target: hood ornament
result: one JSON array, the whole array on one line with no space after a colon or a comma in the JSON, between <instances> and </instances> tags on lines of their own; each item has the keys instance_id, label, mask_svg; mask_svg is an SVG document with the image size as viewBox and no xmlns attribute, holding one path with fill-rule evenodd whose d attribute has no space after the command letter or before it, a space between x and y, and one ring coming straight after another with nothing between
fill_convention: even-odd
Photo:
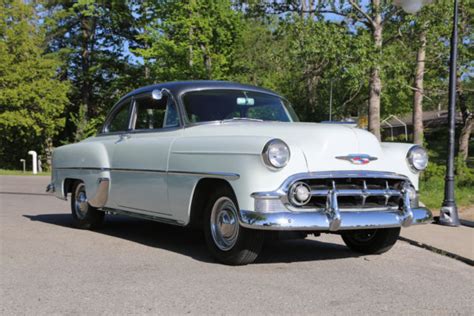
<instances>
[{"instance_id":1,"label":"hood ornament","mask_svg":"<svg viewBox=\"0 0 474 316\"><path fill-rule=\"evenodd\" d=\"M349 154L351 155L343 156L337 156L334 158L338 159L345 160L357 165L364 165L369 163L370 162L378 159L377 157L369 156L371 155L361 154Z\"/></svg>"}]
</instances>

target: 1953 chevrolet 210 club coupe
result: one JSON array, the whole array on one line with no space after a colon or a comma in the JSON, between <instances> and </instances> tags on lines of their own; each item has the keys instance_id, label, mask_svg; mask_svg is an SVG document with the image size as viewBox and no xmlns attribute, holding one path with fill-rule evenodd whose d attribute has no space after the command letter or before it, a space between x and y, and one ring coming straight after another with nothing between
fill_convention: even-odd
<instances>
[{"instance_id":1,"label":"1953 chevrolet 210 club coupe","mask_svg":"<svg viewBox=\"0 0 474 316\"><path fill-rule=\"evenodd\" d=\"M76 227L87 229L97 228L103 221L105 213L129 215L181 226L197 226L203 229L209 250L218 261L228 264L247 264L255 260L261 248L265 231L296 231L306 233L339 233L348 247L360 253L382 253L391 248L398 238L401 227L430 222L432 217L429 210L419 205L417 190L419 173L427 167L427 152L419 146L399 143L381 143L370 133L361 129L334 124L300 123L289 103L282 97L269 90L229 82L209 81L190 81L159 84L137 89L123 97L112 109L98 135L77 143L60 147L54 151L52 181L47 190L63 200L71 193L72 218Z\"/></svg>"}]
</instances>

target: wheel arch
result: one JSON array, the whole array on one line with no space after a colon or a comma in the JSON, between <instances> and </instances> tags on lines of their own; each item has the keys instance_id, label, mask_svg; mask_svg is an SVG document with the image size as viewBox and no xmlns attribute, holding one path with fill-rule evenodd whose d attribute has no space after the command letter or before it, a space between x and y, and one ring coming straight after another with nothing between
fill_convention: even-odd
<instances>
[{"instance_id":1,"label":"wheel arch","mask_svg":"<svg viewBox=\"0 0 474 316\"><path fill-rule=\"evenodd\" d=\"M190 213L190 218L188 226L194 228L202 228L203 221L204 209L208 200L210 193L216 188L221 186L225 186L229 188L237 201L236 197L235 192L232 186L228 181L224 179L214 178L201 178L197 183L194 189L191 200Z\"/></svg>"},{"instance_id":2,"label":"wheel arch","mask_svg":"<svg viewBox=\"0 0 474 316\"><path fill-rule=\"evenodd\" d=\"M67 198L68 193L72 193L72 191L74 187L77 182L84 182L84 181L78 178L65 178L63 182L63 187L64 197Z\"/></svg>"}]
</instances>

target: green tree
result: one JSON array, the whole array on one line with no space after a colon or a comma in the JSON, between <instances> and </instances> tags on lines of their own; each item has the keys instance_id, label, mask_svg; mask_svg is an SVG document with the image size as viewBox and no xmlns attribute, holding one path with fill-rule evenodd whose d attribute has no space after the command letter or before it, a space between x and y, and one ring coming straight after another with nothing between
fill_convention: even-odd
<instances>
[{"instance_id":1,"label":"green tree","mask_svg":"<svg viewBox=\"0 0 474 316\"><path fill-rule=\"evenodd\" d=\"M53 138L62 130L65 121L63 111L68 101L67 95L69 88L69 83L58 80L57 72L61 64L56 55L44 54L44 32L38 20L34 7L20 0L2 0L2 9L0 13L0 135L0 165L4 168L19 168L19 159L27 157L28 150L34 150L41 154L47 154L51 150Z\"/></svg>"},{"instance_id":2,"label":"green tree","mask_svg":"<svg viewBox=\"0 0 474 316\"><path fill-rule=\"evenodd\" d=\"M153 17L143 29L143 33L138 37L143 43L143 47L135 50L136 54L143 58L150 67L151 75L154 80L162 81L200 79L226 79L231 77L237 42L240 36L242 19L240 13L232 9L232 2L228 0L209 1L185 0L187 1L157 1L147 6L155 13Z\"/></svg>"},{"instance_id":3,"label":"green tree","mask_svg":"<svg viewBox=\"0 0 474 316\"><path fill-rule=\"evenodd\" d=\"M127 52L127 46L135 45L134 39L137 34L137 27L132 13L135 3L126 1L74 0L44 1L44 12L47 29L49 50L58 54L65 62L66 67L62 68L62 79L71 82L73 88L70 94L71 105L66 109L69 118L63 138L74 141L78 141L92 134L102 122L106 112L125 91L140 85L140 80L136 80L139 67L130 60L131 56Z\"/></svg>"}]
</instances>

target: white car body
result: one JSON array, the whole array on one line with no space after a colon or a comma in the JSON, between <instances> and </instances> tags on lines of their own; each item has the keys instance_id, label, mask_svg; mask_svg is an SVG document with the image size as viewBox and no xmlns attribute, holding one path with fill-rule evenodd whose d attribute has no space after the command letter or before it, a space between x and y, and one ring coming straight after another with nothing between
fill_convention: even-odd
<instances>
[{"instance_id":1,"label":"white car body","mask_svg":"<svg viewBox=\"0 0 474 316\"><path fill-rule=\"evenodd\" d=\"M156 130L136 131L132 129L116 133L105 132L75 144L59 147L54 152L51 190L59 198L66 200L72 181L78 180L83 181L90 205L107 211L132 215L183 226L193 224L193 204L200 192L199 186L202 181L224 181L232 188L240 211L239 220L242 226L253 229L277 230L332 231L338 230L408 226L431 221L431 213L425 208L418 205L403 205L396 209L340 209L330 203L331 197L337 199L337 188L330 188L327 193L327 207L298 209L288 202L288 188L294 181L311 178L356 178L398 179L417 190L419 173L413 170L407 161L407 154L414 145L402 143L380 143L371 133L358 128L335 124L254 121L246 120L215 121L202 124L185 124L182 119L179 127ZM128 97L164 89L171 93L183 116L182 95L187 91L211 89L247 89L267 93L272 92L254 87L222 82L183 82L146 87L131 93ZM262 150L271 139L282 139L289 147L291 154L288 164L283 168L276 170L269 168L262 159ZM414 198L399 187L400 199L406 202ZM361 164L348 158L358 155L372 159ZM361 195L371 196L370 190L362 188Z\"/></svg>"}]
</instances>

